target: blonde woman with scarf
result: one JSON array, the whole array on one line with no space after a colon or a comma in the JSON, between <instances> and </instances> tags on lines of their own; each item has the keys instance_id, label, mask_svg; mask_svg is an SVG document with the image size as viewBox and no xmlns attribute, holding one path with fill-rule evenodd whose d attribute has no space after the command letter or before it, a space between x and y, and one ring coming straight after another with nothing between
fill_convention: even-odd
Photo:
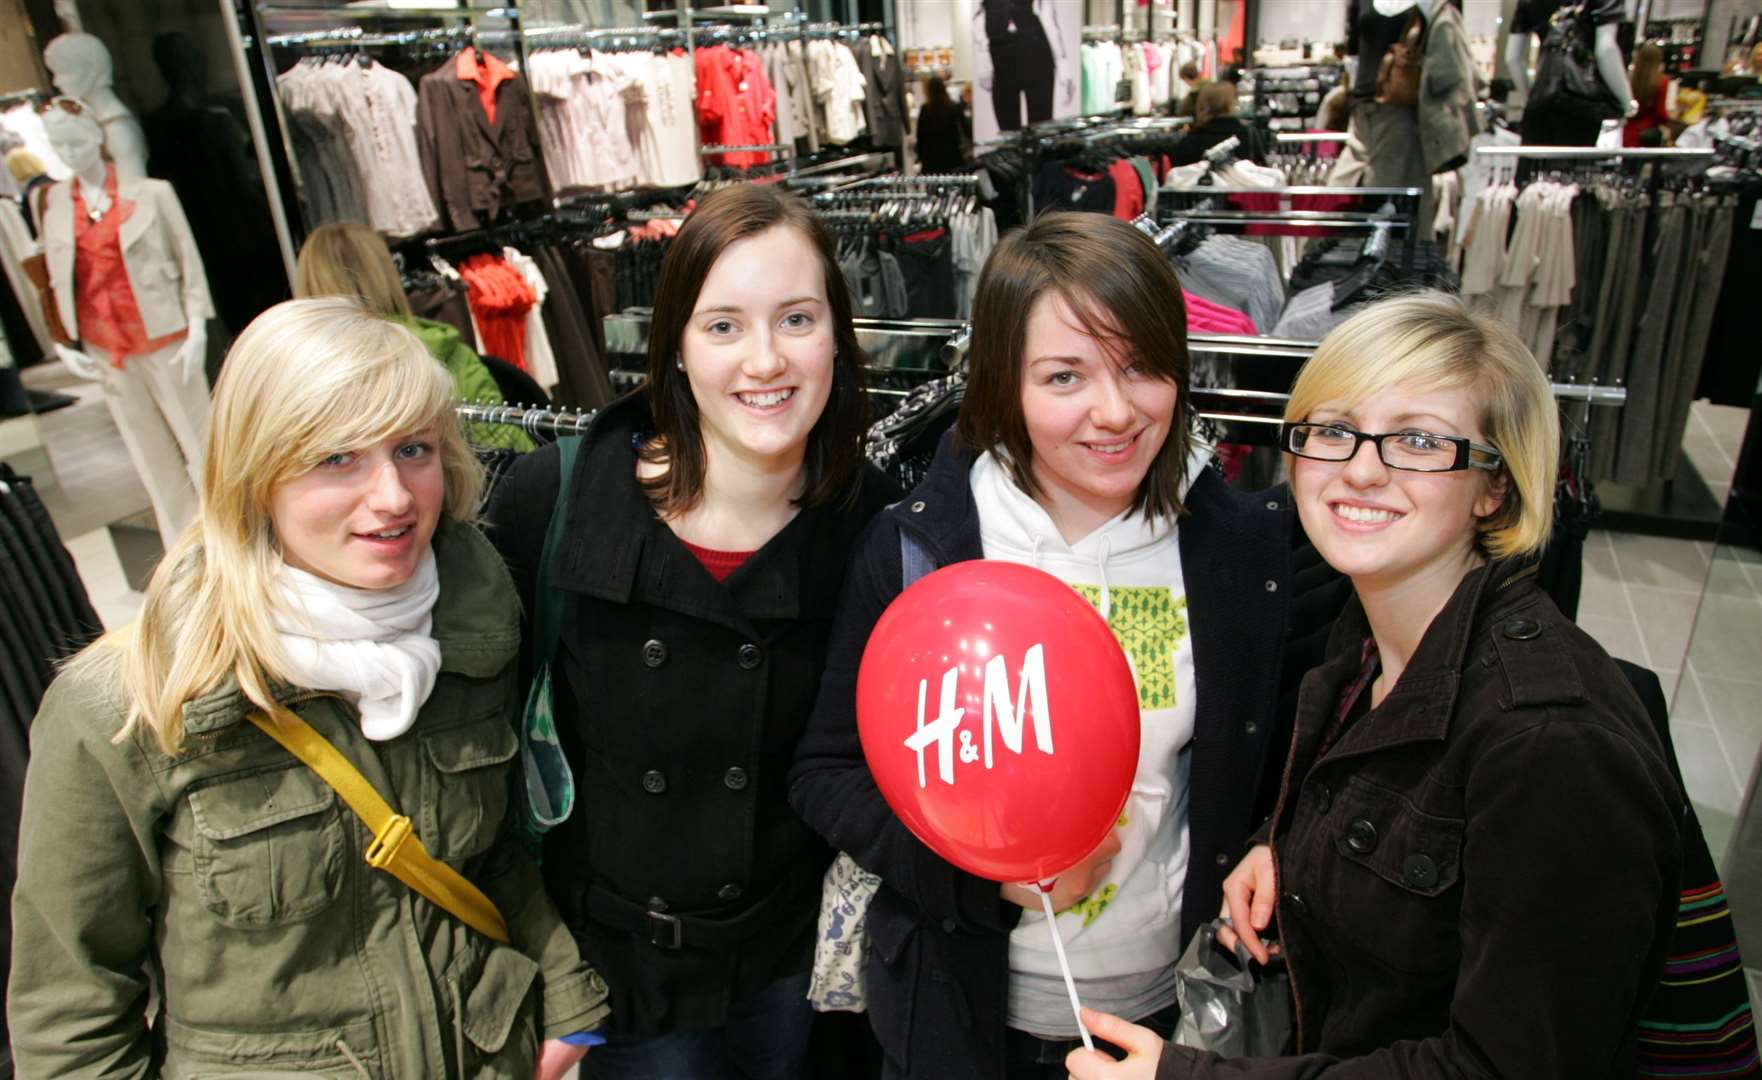
<instances>
[{"instance_id":1,"label":"blonde woman with scarf","mask_svg":"<svg viewBox=\"0 0 1762 1080\"><path fill-rule=\"evenodd\" d=\"M452 382L414 335L344 299L278 304L247 328L232 349L215 391L198 517L161 561L136 622L112 631L76 658L50 688L34 723L22 818L9 1013L20 1074L188 1077L236 1073L394 1078L559 1076L584 1052L562 1039L597 1027L606 1015L604 982L585 966L510 830L509 770L517 766L514 684L520 617L506 570L470 520L483 480L452 416ZM364 858L376 839L330 782L273 737L309 727L409 822L422 847L495 905L506 931L477 930Z\"/></svg>"}]
</instances>

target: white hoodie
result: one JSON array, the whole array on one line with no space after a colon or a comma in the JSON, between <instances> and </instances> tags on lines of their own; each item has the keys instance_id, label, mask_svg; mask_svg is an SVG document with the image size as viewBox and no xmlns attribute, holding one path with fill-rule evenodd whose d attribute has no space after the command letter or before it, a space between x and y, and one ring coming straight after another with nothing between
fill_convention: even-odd
<instances>
[{"instance_id":1,"label":"white hoodie","mask_svg":"<svg viewBox=\"0 0 1762 1080\"><path fill-rule=\"evenodd\" d=\"M1121 848L1102 887L1057 917L1074 978L1092 982L1085 1004L1122 1006L1172 985L1172 966L1180 955L1179 924L1188 853L1188 757L1182 753L1194 736L1195 678L1185 591L1175 522L1127 511L1073 544L1066 544L1046 511L1014 483L1002 462L985 453L973 465L969 478L979 514L984 558L1027 564L1057 576L1091 601L1109 624L1129 659L1139 691L1142 729L1139 764L1119 828ZM1053 1038L1076 1032L1044 914L1028 910L1010 939L1011 1024ZM1199 455L1188 471L1192 475L1205 459Z\"/></svg>"}]
</instances>

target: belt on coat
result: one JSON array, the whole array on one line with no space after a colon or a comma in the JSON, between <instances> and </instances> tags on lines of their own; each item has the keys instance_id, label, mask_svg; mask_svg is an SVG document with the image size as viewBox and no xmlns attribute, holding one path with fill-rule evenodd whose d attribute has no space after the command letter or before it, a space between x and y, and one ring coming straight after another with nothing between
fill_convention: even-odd
<instances>
[{"instance_id":1,"label":"belt on coat","mask_svg":"<svg viewBox=\"0 0 1762 1080\"><path fill-rule=\"evenodd\" d=\"M786 874L784 882L746 908L726 917L667 913L634 903L598 885L589 885L585 898L586 913L594 922L607 927L632 933L659 948L671 951L687 947L722 949L737 945L770 925L774 909L794 892Z\"/></svg>"}]
</instances>

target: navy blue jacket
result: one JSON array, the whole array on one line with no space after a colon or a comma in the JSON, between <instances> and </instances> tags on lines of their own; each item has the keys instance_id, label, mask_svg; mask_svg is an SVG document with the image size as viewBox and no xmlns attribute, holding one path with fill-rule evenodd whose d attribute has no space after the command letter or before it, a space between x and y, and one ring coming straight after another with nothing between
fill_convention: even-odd
<instances>
[{"instance_id":1,"label":"navy blue jacket","mask_svg":"<svg viewBox=\"0 0 1762 1080\"><path fill-rule=\"evenodd\" d=\"M887 807L864 760L855 718L855 683L864 646L875 622L901 589L900 531L907 529L938 566L983 557L978 514L967 480L975 455L946 438L925 479L910 495L870 523L848 569L819 694L790 775L790 803L812 828L884 881L869 910L866 987L871 1021L894 1075L999 1080L1004 1076L1008 938L1022 910L1000 898L999 884L959 871L917 840ZM1219 912L1222 880L1246 852L1247 838L1271 812L1292 717L1278 715L1284 659L1295 514L1283 489L1252 495L1232 490L1215 469L1206 469L1190 487L1178 533L1188 604L1197 628L1193 640L1198 692L1191 769L1188 872L1184 886L1182 940Z\"/></svg>"}]
</instances>

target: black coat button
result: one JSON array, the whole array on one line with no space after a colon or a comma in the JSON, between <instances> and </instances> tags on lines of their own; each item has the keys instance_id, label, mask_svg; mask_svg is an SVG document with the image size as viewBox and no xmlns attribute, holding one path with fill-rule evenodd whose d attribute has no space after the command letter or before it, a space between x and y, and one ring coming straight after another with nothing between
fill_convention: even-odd
<instances>
[{"instance_id":1,"label":"black coat button","mask_svg":"<svg viewBox=\"0 0 1762 1080\"><path fill-rule=\"evenodd\" d=\"M664 793L667 787L667 782L665 776L657 770L651 770L643 773L642 782L643 789L652 794L659 794Z\"/></svg>"},{"instance_id":2,"label":"black coat button","mask_svg":"<svg viewBox=\"0 0 1762 1080\"><path fill-rule=\"evenodd\" d=\"M1368 854L1376 848L1378 839L1377 831L1373 823L1366 819L1360 818L1351 822L1347 829L1345 840L1347 846L1353 851L1360 854Z\"/></svg>"},{"instance_id":3,"label":"black coat button","mask_svg":"<svg viewBox=\"0 0 1762 1080\"><path fill-rule=\"evenodd\" d=\"M748 784L748 774L743 768L736 766L725 770L724 783L727 788L733 791L740 791L746 788Z\"/></svg>"},{"instance_id":4,"label":"black coat button","mask_svg":"<svg viewBox=\"0 0 1762 1080\"><path fill-rule=\"evenodd\" d=\"M668 905L665 900L657 896L653 896L648 899L647 906L648 910L657 913L665 913L668 909Z\"/></svg>"},{"instance_id":5,"label":"black coat button","mask_svg":"<svg viewBox=\"0 0 1762 1080\"><path fill-rule=\"evenodd\" d=\"M737 654L737 660L740 667L746 670L752 670L758 667L762 661L762 655L760 649L755 645L749 643L741 646Z\"/></svg>"},{"instance_id":6,"label":"black coat button","mask_svg":"<svg viewBox=\"0 0 1762 1080\"><path fill-rule=\"evenodd\" d=\"M1230 863L1228 853L1220 852L1215 857L1216 864L1221 867L1226 866Z\"/></svg>"},{"instance_id":7,"label":"black coat button","mask_svg":"<svg viewBox=\"0 0 1762 1080\"><path fill-rule=\"evenodd\" d=\"M952 934L958 929L958 924L957 920L951 917L943 920L941 926L944 932Z\"/></svg>"},{"instance_id":8,"label":"black coat button","mask_svg":"<svg viewBox=\"0 0 1762 1080\"><path fill-rule=\"evenodd\" d=\"M1258 733L1258 724L1254 721L1247 721L1244 726L1245 734L1252 736Z\"/></svg>"},{"instance_id":9,"label":"black coat button","mask_svg":"<svg viewBox=\"0 0 1762 1080\"><path fill-rule=\"evenodd\" d=\"M1328 813L1331 808L1332 795L1328 785L1321 783L1313 784L1314 798L1318 813L1324 815Z\"/></svg>"},{"instance_id":10,"label":"black coat button","mask_svg":"<svg viewBox=\"0 0 1762 1080\"><path fill-rule=\"evenodd\" d=\"M1285 892L1282 898L1284 905L1299 917L1308 917L1308 907L1302 896L1293 892Z\"/></svg>"},{"instance_id":11,"label":"black coat button","mask_svg":"<svg viewBox=\"0 0 1762 1080\"><path fill-rule=\"evenodd\" d=\"M737 884L730 883L722 886L718 889L717 895L719 899L730 902L739 899L743 893L743 889Z\"/></svg>"},{"instance_id":12,"label":"black coat button","mask_svg":"<svg viewBox=\"0 0 1762 1080\"><path fill-rule=\"evenodd\" d=\"M1541 625L1535 620L1524 617L1516 617L1505 622L1501 628L1502 633L1508 638L1514 640L1531 640L1541 635Z\"/></svg>"},{"instance_id":13,"label":"black coat button","mask_svg":"<svg viewBox=\"0 0 1762 1080\"><path fill-rule=\"evenodd\" d=\"M1403 876L1407 884L1416 888L1429 888L1435 885L1438 879L1438 868L1436 862L1428 855L1421 853L1408 855L1403 864Z\"/></svg>"},{"instance_id":14,"label":"black coat button","mask_svg":"<svg viewBox=\"0 0 1762 1080\"><path fill-rule=\"evenodd\" d=\"M667 645L658 639L651 639L644 644L642 654L645 665L651 668L659 668L666 662L668 654Z\"/></svg>"}]
</instances>

